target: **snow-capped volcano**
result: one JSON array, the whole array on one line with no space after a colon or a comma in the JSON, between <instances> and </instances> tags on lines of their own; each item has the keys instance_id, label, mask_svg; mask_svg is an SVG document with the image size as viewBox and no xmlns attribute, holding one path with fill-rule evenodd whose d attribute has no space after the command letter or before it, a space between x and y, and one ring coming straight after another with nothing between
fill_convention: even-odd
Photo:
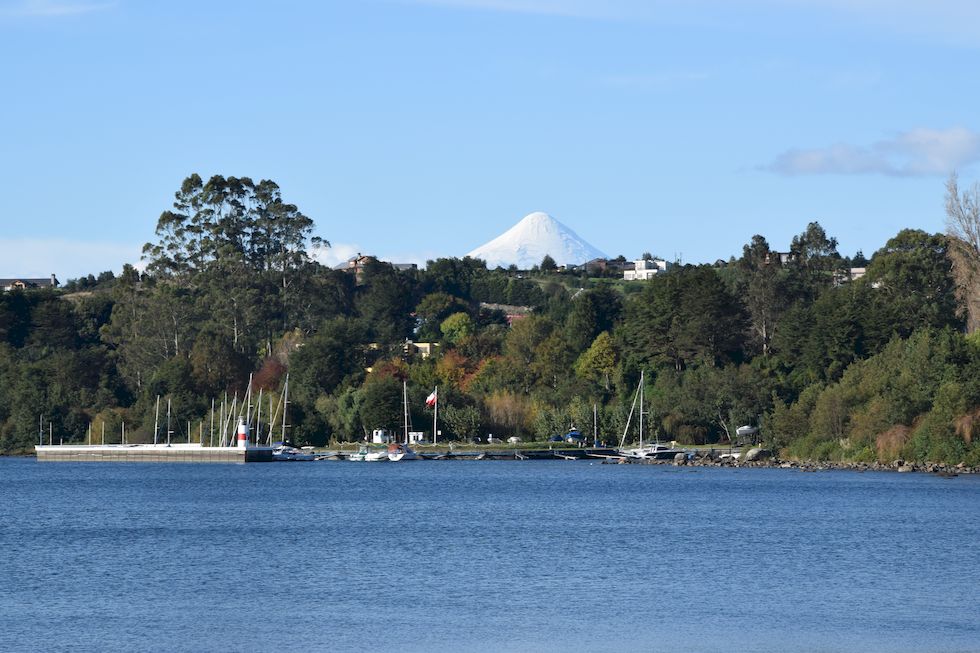
<instances>
[{"instance_id":1,"label":"snow-capped volcano","mask_svg":"<svg viewBox=\"0 0 980 653\"><path fill-rule=\"evenodd\" d=\"M545 255L550 255L558 265L581 264L593 259L605 257L603 253L582 239L573 231L546 213L535 212L528 215L503 234L470 252L468 256L485 260L488 268L505 267L514 264L520 269L529 269L541 263Z\"/></svg>"}]
</instances>

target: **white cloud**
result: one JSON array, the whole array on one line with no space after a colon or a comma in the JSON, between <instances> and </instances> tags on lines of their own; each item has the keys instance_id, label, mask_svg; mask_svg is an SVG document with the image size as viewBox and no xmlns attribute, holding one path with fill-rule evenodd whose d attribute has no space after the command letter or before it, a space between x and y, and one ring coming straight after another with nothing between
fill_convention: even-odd
<instances>
[{"instance_id":1,"label":"white cloud","mask_svg":"<svg viewBox=\"0 0 980 653\"><path fill-rule=\"evenodd\" d=\"M310 251L310 256L320 264L331 268L365 251L358 244L332 243L331 247L323 247Z\"/></svg>"},{"instance_id":2,"label":"white cloud","mask_svg":"<svg viewBox=\"0 0 980 653\"><path fill-rule=\"evenodd\" d=\"M60 17L86 14L106 10L115 6L115 2L78 2L70 0L22 0L22 2L16 3L9 7L0 10L0 15L31 17Z\"/></svg>"},{"instance_id":3,"label":"white cloud","mask_svg":"<svg viewBox=\"0 0 980 653\"><path fill-rule=\"evenodd\" d=\"M0 238L0 259L3 263L0 277L22 276L36 278L46 277L53 273L62 283L72 278L77 278L110 270L118 274L126 262L139 267L142 244L70 241L62 239L40 239L34 238L12 239Z\"/></svg>"},{"instance_id":4,"label":"white cloud","mask_svg":"<svg viewBox=\"0 0 980 653\"><path fill-rule=\"evenodd\" d=\"M980 134L960 126L944 130L920 128L901 133L892 138L879 141L867 147L841 143L822 148L806 149L791 149L781 154L763 169L785 175L837 174L843 175L878 174L893 176L919 176L946 175L980 160Z\"/></svg>"}]
</instances>

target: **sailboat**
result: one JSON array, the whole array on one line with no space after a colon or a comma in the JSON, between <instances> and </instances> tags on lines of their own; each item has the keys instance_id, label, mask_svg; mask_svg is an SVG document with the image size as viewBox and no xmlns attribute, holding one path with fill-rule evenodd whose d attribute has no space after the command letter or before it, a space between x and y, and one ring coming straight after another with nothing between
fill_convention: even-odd
<instances>
[{"instance_id":1,"label":"sailboat","mask_svg":"<svg viewBox=\"0 0 980 653\"><path fill-rule=\"evenodd\" d=\"M388 450L388 459L394 462L415 460L419 460L419 455L409 447L409 412L407 394L407 382L403 380L403 411L404 415L403 426L403 443L394 443L389 445Z\"/></svg>"},{"instance_id":2,"label":"sailboat","mask_svg":"<svg viewBox=\"0 0 980 653\"><path fill-rule=\"evenodd\" d=\"M305 450L289 444L286 435L287 424L286 419L286 413L289 402L289 379L287 374L283 389L283 393L280 400L282 407L282 424L281 441L273 445L273 460L281 462L307 462L314 461L316 457L312 450ZM270 414L269 437L271 441L273 415ZM257 409L261 412L261 391Z\"/></svg>"},{"instance_id":3,"label":"sailboat","mask_svg":"<svg viewBox=\"0 0 980 653\"><path fill-rule=\"evenodd\" d=\"M662 444L658 441L644 446L643 436L644 396L644 371L641 370L640 380L638 386L622 437L619 449L619 454L627 458L636 460L665 459L673 459L676 454L685 452ZM637 405L639 405L638 424L639 441L637 446L629 449L624 448L631 421Z\"/></svg>"}]
</instances>

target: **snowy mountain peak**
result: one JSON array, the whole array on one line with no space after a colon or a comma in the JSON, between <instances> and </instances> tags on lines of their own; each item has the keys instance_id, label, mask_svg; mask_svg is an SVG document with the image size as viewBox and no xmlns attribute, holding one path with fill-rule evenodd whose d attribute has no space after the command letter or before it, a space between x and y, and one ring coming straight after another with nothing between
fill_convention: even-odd
<instances>
[{"instance_id":1,"label":"snowy mountain peak","mask_svg":"<svg viewBox=\"0 0 980 653\"><path fill-rule=\"evenodd\" d=\"M520 269L528 269L540 264L545 255L550 255L558 265L580 264L596 258L605 257L603 253L579 237L576 233L545 212L534 212L529 214L502 235L471 251L468 256L485 260L489 268L504 267L514 264Z\"/></svg>"}]
</instances>

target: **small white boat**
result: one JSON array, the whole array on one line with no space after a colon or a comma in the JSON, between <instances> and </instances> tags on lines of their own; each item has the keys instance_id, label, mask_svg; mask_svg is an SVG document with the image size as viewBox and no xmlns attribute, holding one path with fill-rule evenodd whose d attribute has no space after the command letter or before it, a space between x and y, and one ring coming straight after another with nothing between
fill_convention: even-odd
<instances>
[{"instance_id":1,"label":"small white boat","mask_svg":"<svg viewBox=\"0 0 980 653\"><path fill-rule=\"evenodd\" d=\"M673 460L677 453L687 453L680 449L673 448L663 444L656 443L630 449L623 450L622 454L631 459L644 459Z\"/></svg>"},{"instance_id":2,"label":"small white boat","mask_svg":"<svg viewBox=\"0 0 980 653\"><path fill-rule=\"evenodd\" d=\"M420 459L419 455L406 445L402 444L393 444L388 447L387 453L389 460L393 462L418 460Z\"/></svg>"},{"instance_id":3,"label":"small white boat","mask_svg":"<svg viewBox=\"0 0 980 653\"><path fill-rule=\"evenodd\" d=\"M273 461L298 462L314 461L317 457L313 451L301 449L284 443L280 443L273 448Z\"/></svg>"},{"instance_id":4,"label":"small white boat","mask_svg":"<svg viewBox=\"0 0 980 653\"><path fill-rule=\"evenodd\" d=\"M347 456L347 461L360 462L377 462L388 461L388 450L373 448L365 444L359 446L358 451Z\"/></svg>"}]
</instances>

